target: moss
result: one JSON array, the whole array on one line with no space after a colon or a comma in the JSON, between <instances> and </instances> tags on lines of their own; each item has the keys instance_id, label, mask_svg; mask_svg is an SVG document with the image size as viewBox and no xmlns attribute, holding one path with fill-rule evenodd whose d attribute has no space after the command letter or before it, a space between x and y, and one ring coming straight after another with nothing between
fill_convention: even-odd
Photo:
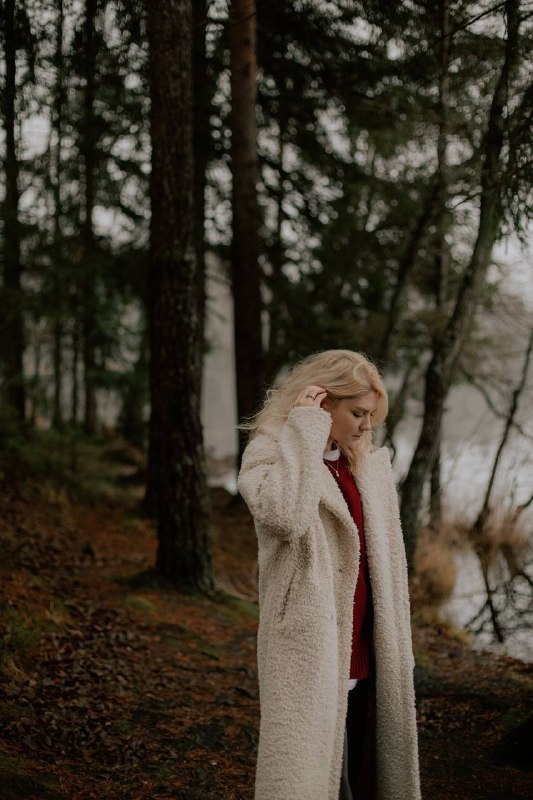
<instances>
[{"instance_id":1,"label":"moss","mask_svg":"<svg viewBox=\"0 0 533 800\"><path fill-rule=\"evenodd\" d=\"M117 503L125 501L127 496L117 480L117 473L121 467L117 463L113 450L105 446L109 442L101 437L86 437L76 429L60 433L54 430L40 431L31 430L25 436L9 435L5 438L0 464L8 479L24 479L19 484L19 489L25 493L39 491L65 491L73 502L88 502L99 501ZM33 485L23 483L28 479L34 479ZM139 460L132 457L132 464Z\"/></svg>"},{"instance_id":2,"label":"moss","mask_svg":"<svg viewBox=\"0 0 533 800\"><path fill-rule=\"evenodd\" d=\"M152 611L157 610L156 605L151 601L146 598L139 595L127 595L123 598L123 602L127 605L142 611Z\"/></svg>"},{"instance_id":3,"label":"moss","mask_svg":"<svg viewBox=\"0 0 533 800\"><path fill-rule=\"evenodd\" d=\"M231 621L238 619L258 619L259 613L258 604L247 600L230 595L224 592L217 593L219 599L215 608L215 612L227 619Z\"/></svg>"},{"instance_id":4,"label":"moss","mask_svg":"<svg viewBox=\"0 0 533 800\"><path fill-rule=\"evenodd\" d=\"M199 649L197 645L197 641L192 634L186 634L186 638L180 638L164 631L160 637L162 642L173 650L182 654L198 653ZM190 645L193 640L195 641L195 645Z\"/></svg>"},{"instance_id":5,"label":"moss","mask_svg":"<svg viewBox=\"0 0 533 800\"><path fill-rule=\"evenodd\" d=\"M130 722L125 721L121 721L113 724L111 729L115 732L120 733L127 733L132 730L132 726Z\"/></svg>"}]
</instances>

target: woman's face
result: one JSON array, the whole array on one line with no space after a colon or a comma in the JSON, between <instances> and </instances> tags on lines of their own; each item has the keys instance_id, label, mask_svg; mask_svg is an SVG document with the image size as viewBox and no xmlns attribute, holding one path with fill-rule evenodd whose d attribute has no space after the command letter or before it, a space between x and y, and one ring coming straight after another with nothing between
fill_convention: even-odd
<instances>
[{"instance_id":1,"label":"woman's face","mask_svg":"<svg viewBox=\"0 0 533 800\"><path fill-rule=\"evenodd\" d=\"M345 398L336 402L327 397L322 404L322 408L330 413L332 417L332 425L328 446L333 442L346 448L353 447L365 432L371 429L371 420L378 406L378 397L374 390L354 398Z\"/></svg>"}]
</instances>

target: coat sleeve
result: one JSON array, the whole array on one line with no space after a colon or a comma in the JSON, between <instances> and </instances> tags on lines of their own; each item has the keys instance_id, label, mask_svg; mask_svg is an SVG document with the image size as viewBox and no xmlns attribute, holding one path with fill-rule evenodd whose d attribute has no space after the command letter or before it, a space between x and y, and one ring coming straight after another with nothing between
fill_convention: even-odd
<instances>
[{"instance_id":1,"label":"coat sleeve","mask_svg":"<svg viewBox=\"0 0 533 800\"><path fill-rule=\"evenodd\" d=\"M237 485L256 522L269 528L283 539L297 538L306 532L312 523L314 513L319 502L323 452L326 446L332 421L330 413L318 408L299 407L292 409L277 439L266 433L258 433L245 449Z\"/></svg>"}]
</instances>

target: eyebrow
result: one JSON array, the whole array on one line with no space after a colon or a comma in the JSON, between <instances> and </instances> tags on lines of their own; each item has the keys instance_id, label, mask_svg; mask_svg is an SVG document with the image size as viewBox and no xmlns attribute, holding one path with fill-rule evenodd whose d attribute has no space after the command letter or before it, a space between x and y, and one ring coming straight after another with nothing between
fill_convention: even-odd
<instances>
[{"instance_id":1,"label":"eyebrow","mask_svg":"<svg viewBox=\"0 0 533 800\"><path fill-rule=\"evenodd\" d=\"M376 409L372 410L364 408L365 407L355 406L353 410L358 410L371 413L371 415L375 413L378 410Z\"/></svg>"}]
</instances>

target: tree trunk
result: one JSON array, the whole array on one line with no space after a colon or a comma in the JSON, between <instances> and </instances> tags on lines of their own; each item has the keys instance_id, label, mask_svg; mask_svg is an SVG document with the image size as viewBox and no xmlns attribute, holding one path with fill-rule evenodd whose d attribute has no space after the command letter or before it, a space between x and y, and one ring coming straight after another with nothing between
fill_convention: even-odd
<instances>
[{"instance_id":1,"label":"tree trunk","mask_svg":"<svg viewBox=\"0 0 533 800\"><path fill-rule=\"evenodd\" d=\"M264 373L265 381L269 384L273 382L281 366L280 361L280 333L282 329L283 283L284 283L283 268L285 253L282 232L285 218L284 205L285 192L284 187L285 173L284 169L285 131L286 120L284 112L285 107L280 94L277 114L278 132L278 182L276 194L276 225L275 240L272 248L271 261L272 273L270 283L269 314L269 333L268 344L265 356Z\"/></svg>"},{"instance_id":2,"label":"tree trunk","mask_svg":"<svg viewBox=\"0 0 533 800\"><path fill-rule=\"evenodd\" d=\"M202 302L195 246L192 79L193 75L193 16L191 0L147 0L151 106L152 168L151 182L150 301L149 307L151 416L150 425L150 455L157 484L157 514L158 536L157 570L177 587L210 590L213 585L211 550L209 536L209 503L205 476L200 407L202 330L201 326Z\"/></svg>"},{"instance_id":3,"label":"tree trunk","mask_svg":"<svg viewBox=\"0 0 533 800\"><path fill-rule=\"evenodd\" d=\"M34 341L34 345L31 349L33 352L33 375L30 379L29 385L32 389L30 388L29 396L27 399L28 410L27 417L30 428L35 429L38 417L38 409L40 396L39 388L42 358L41 339L41 333L37 328Z\"/></svg>"},{"instance_id":4,"label":"tree trunk","mask_svg":"<svg viewBox=\"0 0 533 800\"><path fill-rule=\"evenodd\" d=\"M56 80L53 125L55 133L55 147L52 155L53 161L51 180L53 188L54 206L54 276L53 280L55 311L53 322L53 357L54 379L53 411L52 424L57 429L61 429L63 425L63 417L61 405L61 401L63 382L63 330L65 305L64 278L64 266L62 254L62 214L61 191L61 156L63 125L64 87L64 62L63 47L64 13L63 0L57 0L57 21L55 58Z\"/></svg>"},{"instance_id":5,"label":"tree trunk","mask_svg":"<svg viewBox=\"0 0 533 800\"><path fill-rule=\"evenodd\" d=\"M4 161L5 183L5 193L3 205L3 244L4 278L3 296L4 310L1 328L2 347L4 355L3 393L6 403L12 410L21 426L25 419L25 391L23 371L24 331L21 282L20 229L18 214L19 210L19 169L15 138L16 65L15 0L5 0L3 12L5 67L3 94L3 119L5 131L5 156Z\"/></svg>"},{"instance_id":6,"label":"tree trunk","mask_svg":"<svg viewBox=\"0 0 533 800\"><path fill-rule=\"evenodd\" d=\"M439 128L437 140L437 162L438 211L435 226L435 306L444 320L447 297L448 271L448 253L446 239L448 224L447 202L448 194L447 142L448 134L449 73L452 39L449 15L449 0L440 0L439 5L440 32L439 83ZM442 422L437 434L438 440L430 477L430 496L429 503L430 527L435 531L439 531L442 524L441 482L442 450Z\"/></svg>"},{"instance_id":7,"label":"tree trunk","mask_svg":"<svg viewBox=\"0 0 533 800\"><path fill-rule=\"evenodd\" d=\"M494 243L499 227L501 212L501 157L504 134L504 111L507 102L509 82L518 56L519 0L509 0L506 4L507 36L504 61L492 100L485 143L481 185L480 209L477 235L470 262L463 276L452 315L436 345L426 372L425 383L424 416L422 428L408 474L402 486L402 500L401 511L408 562L411 570L416 543L418 514L421 503L424 483L435 457L445 400L462 343L470 328L481 288L489 266Z\"/></svg>"},{"instance_id":8,"label":"tree trunk","mask_svg":"<svg viewBox=\"0 0 533 800\"><path fill-rule=\"evenodd\" d=\"M81 337L80 324L78 318L78 313L79 304L76 302L77 298L77 290L74 295L73 302L74 308L72 334L72 348L71 381L72 385L71 392L71 412L70 421L73 428L78 424L79 412L79 398L80 390L79 381L80 341Z\"/></svg>"},{"instance_id":9,"label":"tree trunk","mask_svg":"<svg viewBox=\"0 0 533 800\"><path fill-rule=\"evenodd\" d=\"M413 381L413 373L415 369L415 365L411 362L409 362L404 374L399 388L391 402L389 408L389 412L387 416L386 425L383 443L391 448L393 452L392 461L396 455L396 446L394 442L394 434L396 429L403 417L406 404Z\"/></svg>"},{"instance_id":10,"label":"tree trunk","mask_svg":"<svg viewBox=\"0 0 533 800\"><path fill-rule=\"evenodd\" d=\"M415 266L422 241L435 217L438 201L438 185L435 180L430 190L429 196L423 205L423 209L412 233L404 255L399 265L395 286L389 306L385 327L381 341L377 349L376 359L380 364L382 369L386 369L391 353L393 337L401 314L401 309L407 288L409 278Z\"/></svg>"},{"instance_id":11,"label":"tree trunk","mask_svg":"<svg viewBox=\"0 0 533 800\"><path fill-rule=\"evenodd\" d=\"M96 431L97 419L96 396L96 382L95 333L96 297L94 285L95 279L95 242L93 222L93 214L95 198L94 188L95 154L96 137L94 116L96 55L95 26L97 7L97 0L86 0L84 26L85 62L84 116L82 135L82 154L84 177L84 216L81 230L84 255L82 265L83 281L82 312L82 326L84 378L84 429L87 434L92 434Z\"/></svg>"},{"instance_id":12,"label":"tree trunk","mask_svg":"<svg viewBox=\"0 0 533 800\"><path fill-rule=\"evenodd\" d=\"M263 359L261 313L260 272L258 260L259 244L258 238L259 216L256 187L258 176L256 113L256 27L255 0L231 0L228 30L230 49L231 85L232 106L230 120L232 141L231 146L233 225L231 257L234 307L235 349L238 417L240 421L258 411L263 391ZM239 431L239 464L245 444L245 434Z\"/></svg>"},{"instance_id":13,"label":"tree trunk","mask_svg":"<svg viewBox=\"0 0 533 800\"><path fill-rule=\"evenodd\" d=\"M200 324L202 336L205 328L205 194L209 144L209 119L210 99L208 87L206 44L207 0L196 0L193 4L193 75L194 97L193 118L194 178L195 230L195 244L197 265Z\"/></svg>"},{"instance_id":14,"label":"tree trunk","mask_svg":"<svg viewBox=\"0 0 533 800\"><path fill-rule=\"evenodd\" d=\"M442 438L441 431L439 431L439 441L436 447L436 452L430 475L429 519L429 525L432 531L439 532L442 525L442 498L441 471L442 449Z\"/></svg>"},{"instance_id":15,"label":"tree trunk","mask_svg":"<svg viewBox=\"0 0 533 800\"><path fill-rule=\"evenodd\" d=\"M207 3L203 0L193 3L193 75L194 97L193 120L194 138L193 136L195 227L194 234L197 266L200 326L203 340L205 329L206 300L205 233L205 193L209 143L208 133L210 100L208 88L206 45ZM149 435L148 445L146 490L142 505L143 512L150 517L156 517L157 501L157 473L155 468L158 458L154 450L155 444L153 438ZM149 310L145 309L148 320Z\"/></svg>"}]
</instances>

